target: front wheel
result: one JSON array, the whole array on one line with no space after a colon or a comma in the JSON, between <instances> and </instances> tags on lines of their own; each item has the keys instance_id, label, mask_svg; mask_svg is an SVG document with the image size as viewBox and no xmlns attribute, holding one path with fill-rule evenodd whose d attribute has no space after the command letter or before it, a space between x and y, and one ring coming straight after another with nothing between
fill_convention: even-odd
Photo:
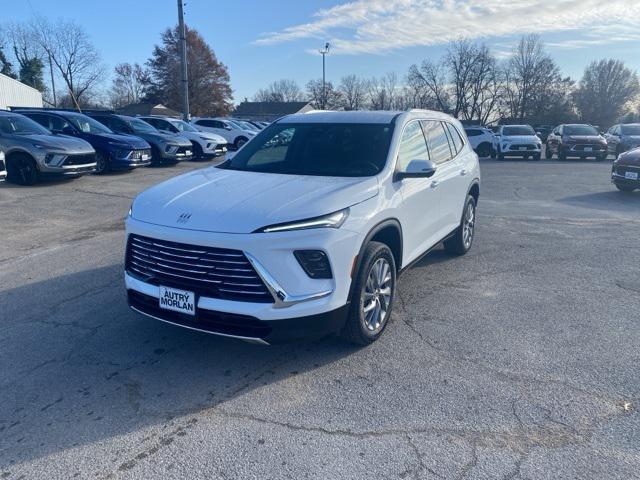
<instances>
[{"instance_id":1,"label":"front wheel","mask_svg":"<svg viewBox=\"0 0 640 480\"><path fill-rule=\"evenodd\" d=\"M553 158L553 152L550 147L548 143L545 147L545 156L546 160L552 160Z\"/></svg>"},{"instance_id":2,"label":"front wheel","mask_svg":"<svg viewBox=\"0 0 640 480\"><path fill-rule=\"evenodd\" d=\"M541 159L541 154L539 153L533 155L533 160L538 161L542 160Z\"/></svg>"},{"instance_id":3,"label":"front wheel","mask_svg":"<svg viewBox=\"0 0 640 480\"><path fill-rule=\"evenodd\" d=\"M38 179L38 170L35 161L31 158L29 156L20 154L7 161L7 178L10 182L25 186L30 186L35 184Z\"/></svg>"},{"instance_id":4,"label":"front wheel","mask_svg":"<svg viewBox=\"0 0 640 480\"><path fill-rule=\"evenodd\" d=\"M110 169L110 165L108 156L104 152L98 151L96 153L96 163L95 174L102 174L107 173Z\"/></svg>"},{"instance_id":5,"label":"front wheel","mask_svg":"<svg viewBox=\"0 0 640 480\"><path fill-rule=\"evenodd\" d=\"M353 295L348 318L343 331L343 336L351 342L360 345L367 345L377 340L383 332L390 318L394 298L396 282L396 264L390 248L385 244L373 241L366 246L355 280Z\"/></svg>"},{"instance_id":6,"label":"front wheel","mask_svg":"<svg viewBox=\"0 0 640 480\"><path fill-rule=\"evenodd\" d=\"M475 231L476 209L476 203L474 197L468 194L466 201L465 206L460 224L451 238L444 241L444 247L447 252L454 255L465 255L470 249L473 242Z\"/></svg>"},{"instance_id":7,"label":"front wheel","mask_svg":"<svg viewBox=\"0 0 640 480\"><path fill-rule=\"evenodd\" d=\"M247 143L248 139L244 137L239 137L235 140L234 145L235 149L238 150L246 143Z\"/></svg>"}]
</instances>

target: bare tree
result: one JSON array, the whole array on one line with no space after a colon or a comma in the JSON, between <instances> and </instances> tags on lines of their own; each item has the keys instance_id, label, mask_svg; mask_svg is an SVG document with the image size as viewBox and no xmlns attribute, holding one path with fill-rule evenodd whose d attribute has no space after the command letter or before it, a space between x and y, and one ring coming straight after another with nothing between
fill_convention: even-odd
<instances>
[{"instance_id":1,"label":"bare tree","mask_svg":"<svg viewBox=\"0 0 640 480\"><path fill-rule=\"evenodd\" d=\"M640 92L640 86L637 73L626 67L622 61L610 59L591 63L586 69L577 89L574 93L576 107L583 120L596 124L602 127L609 126L617 121L620 116L633 110L634 104Z\"/></svg>"},{"instance_id":2,"label":"bare tree","mask_svg":"<svg viewBox=\"0 0 640 480\"><path fill-rule=\"evenodd\" d=\"M307 91L307 95L313 107L317 109L337 109L341 108L342 100L340 92L334 89L333 83L327 80L323 87L323 83L322 79L318 79L309 81L306 86Z\"/></svg>"},{"instance_id":3,"label":"bare tree","mask_svg":"<svg viewBox=\"0 0 640 480\"><path fill-rule=\"evenodd\" d=\"M266 88L258 90L254 97L254 101L265 102L293 102L302 101L304 97L301 89L295 80L286 79L282 79L273 82Z\"/></svg>"},{"instance_id":4,"label":"bare tree","mask_svg":"<svg viewBox=\"0 0 640 480\"><path fill-rule=\"evenodd\" d=\"M356 75L349 75L342 78L338 89L341 94L343 102L343 106L345 110L358 110L364 107L365 97L365 82L357 77Z\"/></svg>"},{"instance_id":5,"label":"bare tree","mask_svg":"<svg viewBox=\"0 0 640 480\"><path fill-rule=\"evenodd\" d=\"M149 92L151 80L149 71L145 68L138 64L120 63L114 69L114 76L111 91L111 103L113 107L118 108L129 104L141 102Z\"/></svg>"},{"instance_id":6,"label":"bare tree","mask_svg":"<svg viewBox=\"0 0 640 480\"><path fill-rule=\"evenodd\" d=\"M413 85L414 90L420 92L421 98L431 98L435 109L445 112L451 111L450 104L450 98L444 64L441 62L435 63L428 59L423 61L419 69L415 64L410 67L408 75L408 83Z\"/></svg>"},{"instance_id":7,"label":"bare tree","mask_svg":"<svg viewBox=\"0 0 640 480\"><path fill-rule=\"evenodd\" d=\"M76 108L80 108L85 96L102 81L104 70L99 55L82 26L72 21L61 20L54 24L43 17L37 17L32 24L35 38L43 52L50 58L55 69L64 82L66 89L66 93L71 99Z\"/></svg>"},{"instance_id":8,"label":"bare tree","mask_svg":"<svg viewBox=\"0 0 640 480\"><path fill-rule=\"evenodd\" d=\"M397 74L390 72L379 79L374 77L367 82L367 87L370 106L371 110L390 110L394 108L395 98L397 91Z\"/></svg>"}]
</instances>

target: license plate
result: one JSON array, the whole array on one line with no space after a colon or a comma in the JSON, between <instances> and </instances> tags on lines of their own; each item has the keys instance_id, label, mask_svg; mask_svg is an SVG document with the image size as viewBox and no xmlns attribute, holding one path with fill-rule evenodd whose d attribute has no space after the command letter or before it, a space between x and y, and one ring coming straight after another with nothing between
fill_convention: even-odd
<instances>
[{"instance_id":1,"label":"license plate","mask_svg":"<svg viewBox=\"0 0 640 480\"><path fill-rule=\"evenodd\" d=\"M625 172L625 179L634 180L638 180L638 172L627 172L629 171Z\"/></svg>"},{"instance_id":2,"label":"license plate","mask_svg":"<svg viewBox=\"0 0 640 480\"><path fill-rule=\"evenodd\" d=\"M193 292L176 289L168 287L160 286L159 289L160 296L159 297L159 304L160 308L174 311L191 315L195 315L195 293Z\"/></svg>"},{"instance_id":3,"label":"license plate","mask_svg":"<svg viewBox=\"0 0 640 480\"><path fill-rule=\"evenodd\" d=\"M585 152L589 152L593 151L593 148L591 147L585 147L584 150Z\"/></svg>"},{"instance_id":4,"label":"license plate","mask_svg":"<svg viewBox=\"0 0 640 480\"><path fill-rule=\"evenodd\" d=\"M141 156L141 160L144 161L148 160L151 157L147 154L142 154Z\"/></svg>"},{"instance_id":5,"label":"license plate","mask_svg":"<svg viewBox=\"0 0 640 480\"><path fill-rule=\"evenodd\" d=\"M187 156L189 156L193 153L189 150L186 150L185 155Z\"/></svg>"},{"instance_id":6,"label":"license plate","mask_svg":"<svg viewBox=\"0 0 640 480\"><path fill-rule=\"evenodd\" d=\"M519 146L519 150L527 150L527 147L521 146L520 148Z\"/></svg>"}]
</instances>

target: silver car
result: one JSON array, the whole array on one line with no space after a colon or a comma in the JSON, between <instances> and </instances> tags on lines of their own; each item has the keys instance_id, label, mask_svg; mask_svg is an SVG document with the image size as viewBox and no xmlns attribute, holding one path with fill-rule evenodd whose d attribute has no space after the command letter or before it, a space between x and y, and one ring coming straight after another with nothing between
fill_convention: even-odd
<instances>
[{"instance_id":1,"label":"silver car","mask_svg":"<svg viewBox=\"0 0 640 480\"><path fill-rule=\"evenodd\" d=\"M83 140L63 135L55 135L34 121L20 114L9 112L0 112L0 142L5 154L6 160L7 180L23 185L34 185L40 177L49 176L77 177L95 171L96 163L96 156L95 151L89 143Z\"/></svg>"}]
</instances>

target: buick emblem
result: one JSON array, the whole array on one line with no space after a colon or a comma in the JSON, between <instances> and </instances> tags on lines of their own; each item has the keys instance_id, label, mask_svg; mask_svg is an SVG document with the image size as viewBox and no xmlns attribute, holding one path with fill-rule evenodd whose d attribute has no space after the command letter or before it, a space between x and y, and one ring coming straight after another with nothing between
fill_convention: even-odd
<instances>
[{"instance_id":1,"label":"buick emblem","mask_svg":"<svg viewBox=\"0 0 640 480\"><path fill-rule=\"evenodd\" d=\"M182 224L184 224L188 222L191 217L192 214L190 213L183 213L179 215L176 222Z\"/></svg>"}]
</instances>

